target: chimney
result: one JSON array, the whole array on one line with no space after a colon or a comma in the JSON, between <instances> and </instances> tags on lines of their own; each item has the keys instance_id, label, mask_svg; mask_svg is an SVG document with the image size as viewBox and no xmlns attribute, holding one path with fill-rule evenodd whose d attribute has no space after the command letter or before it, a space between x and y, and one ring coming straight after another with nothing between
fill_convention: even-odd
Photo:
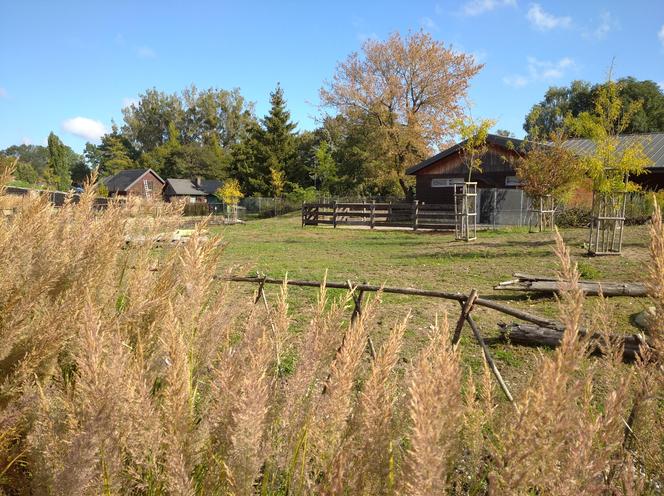
<instances>
[{"instance_id":1,"label":"chimney","mask_svg":"<svg viewBox=\"0 0 664 496\"><path fill-rule=\"evenodd\" d=\"M200 188L202 183L202 179L201 176L195 176L194 181L195 186L198 188Z\"/></svg>"}]
</instances>

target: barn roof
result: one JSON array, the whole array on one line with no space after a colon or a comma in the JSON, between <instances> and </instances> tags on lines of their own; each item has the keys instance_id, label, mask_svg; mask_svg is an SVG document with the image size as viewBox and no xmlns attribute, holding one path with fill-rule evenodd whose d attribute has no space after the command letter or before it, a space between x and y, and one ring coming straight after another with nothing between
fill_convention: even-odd
<instances>
[{"instance_id":1,"label":"barn roof","mask_svg":"<svg viewBox=\"0 0 664 496\"><path fill-rule=\"evenodd\" d=\"M651 168L664 168L664 133L642 133L640 134L628 134L619 136L620 142L618 148L620 150L636 142L642 144L645 155L652 161ZM413 166L406 170L406 174L413 174L459 151L467 141L465 140ZM588 155L594 152L594 143L589 139L575 138L566 140L565 145L575 152L581 155ZM489 134L487 137L487 143L493 144L501 147L507 148L510 141L514 148L520 148L525 141L518 139Z\"/></svg>"},{"instance_id":2,"label":"barn roof","mask_svg":"<svg viewBox=\"0 0 664 496\"><path fill-rule=\"evenodd\" d=\"M165 194L169 196L177 195L186 196L204 196L208 194L204 191L197 188L191 180L187 179L168 178L166 181L166 187Z\"/></svg>"},{"instance_id":3,"label":"barn roof","mask_svg":"<svg viewBox=\"0 0 664 496\"><path fill-rule=\"evenodd\" d=\"M110 192L126 191L142 177L146 174L150 172L163 184L164 180L151 169L127 169L119 172L102 180L104 184Z\"/></svg>"},{"instance_id":4,"label":"barn roof","mask_svg":"<svg viewBox=\"0 0 664 496\"><path fill-rule=\"evenodd\" d=\"M413 174L444 158L445 158L459 151L468 140L464 140L449 148L444 150L433 156L407 169L405 174ZM487 143L496 145L502 147L507 148L510 142L514 148L520 148L524 140L492 134L488 134L486 139Z\"/></svg>"},{"instance_id":5,"label":"barn roof","mask_svg":"<svg viewBox=\"0 0 664 496\"><path fill-rule=\"evenodd\" d=\"M619 141L618 150L622 150L635 143L639 143L643 146L644 154L652 161L651 168L664 168L664 133L644 133L640 134L628 134L619 136ZM566 140L565 145L573 151L582 155L589 155L594 152L595 146L592 140L588 139L575 138Z\"/></svg>"}]
</instances>

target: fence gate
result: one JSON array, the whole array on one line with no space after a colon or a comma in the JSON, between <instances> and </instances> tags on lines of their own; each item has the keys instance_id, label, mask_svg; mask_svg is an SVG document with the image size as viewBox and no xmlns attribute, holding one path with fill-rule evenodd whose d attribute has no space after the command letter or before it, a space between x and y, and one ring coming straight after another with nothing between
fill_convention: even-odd
<instances>
[{"instance_id":1,"label":"fence gate","mask_svg":"<svg viewBox=\"0 0 664 496\"><path fill-rule=\"evenodd\" d=\"M477 223L477 182L466 182L462 184L454 184L454 191L455 223L455 239L459 240L470 241L476 239Z\"/></svg>"}]
</instances>

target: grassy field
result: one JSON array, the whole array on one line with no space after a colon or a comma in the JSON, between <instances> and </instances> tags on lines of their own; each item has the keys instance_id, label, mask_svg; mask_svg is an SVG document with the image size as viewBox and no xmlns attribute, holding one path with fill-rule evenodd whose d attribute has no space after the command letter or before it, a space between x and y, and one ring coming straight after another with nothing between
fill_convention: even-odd
<instances>
[{"instance_id":1,"label":"grassy field","mask_svg":"<svg viewBox=\"0 0 664 496\"><path fill-rule=\"evenodd\" d=\"M467 293L475 287L483 297L497 300L542 316L557 317L556 299L536 295L492 290L494 285L510 278L515 271L539 274L555 274L558 263L553 251L553 233L528 233L526 229L517 228L480 232L477 240L469 243L455 241L453 234L444 233L355 229L351 228L301 227L299 215L290 215L276 218L251 221L245 224L212 229L222 233L227 245L222 263L236 274L251 275L258 273L280 278L287 274L290 279L321 280L327 270L329 280L363 282ZM612 281L639 281L644 278L648 259L648 235L646 226L626 227L623 256L587 257L583 246L587 235L587 229L569 229L562 232L584 279ZM373 336L377 343L381 342L390 326L408 313L412 312L412 322L407 333L407 354L414 353L425 339L427 329L437 316L447 312L454 322L459 312L458 303L433 299L385 294L379 314L380 335ZM493 343L493 352L508 381L517 390L522 386L538 353L530 349ZM616 331L636 332L632 322L633 316L648 306L648 299L615 297L609 301L614 314ZM488 309L477 308L474 315L484 334L490 336L498 336L498 322L510 322L510 317ZM462 341L465 362L476 371L482 366L481 352L470 336L470 330L466 327ZM314 304L316 291L308 288L290 288L290 301L293 311ZM596 298L590 297L585 304L589 315ZM271 286L267 297L274 301L277 289ZM255 288L246 285L241 291L248 293Z\"/></svg>"}]
</instances>

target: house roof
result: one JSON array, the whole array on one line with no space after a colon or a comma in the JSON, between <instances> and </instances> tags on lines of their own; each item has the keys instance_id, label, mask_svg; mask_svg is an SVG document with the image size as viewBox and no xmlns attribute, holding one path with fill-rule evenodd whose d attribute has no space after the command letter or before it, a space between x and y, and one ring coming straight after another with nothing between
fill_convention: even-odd
<instances>
[{"instance_id":1,"label":"house roof","mask_svg":"<svg viewBox=\"0 0 664 496\"><path fill-rule=\"evenodd\" d=\"M645 155L652 161L651 168L664 168L664 133L643 133L641 134L630 134L618 136L620 141L618 148L620 150L636 142L642 144ZM414 174L438 161L451 155L458 152L466 142L465 140L413 166L406 170L406 174ZM565 145L575 152L582 155L588 155L594 152L594 144L592 140L588 139L575 138L566 140ZM487 143L507 148L510 141L515 148L520 148L525 141L518 139L489 134L487 137Z\"/></svg>"},{"instance_id":2,"label":"house roof","mask_svg":"<svg viewBox=\"0 0 664 496\"><path fill-rule=\"evenodd\" d=\"M664 168L664 133L644 133L640 134L628 134L619 136L618 151L623 150L627 147L635 143L641 143L644 153L652 163L649 167L654 168ZM589 155L593 153L595 148L595 144L592 140L588 139L575 138L566 140L565 145L574 152L584 155Z\"/></svg>"},{"instance_id":3,"label":"house roof","mask_svg":"<svg viewBox=\"0 0 664 496\"><path fill-rule=\"evenodd\" d=\"M145 175L150 172L163 184L164 180L151 169L128 169L119 172L102 180L104 184L110 192L126 191Z\"/></svg>"},{"instance_id":4,"label":"house roof","mask_svg":"<svg viewBox=\"0 0 664 496\"><path fill-rule=\"evenodd\" d=\"M166 187L165 194L168 196L207 196L206 192L197 188L191 180L187 179L168 178L166 181Z\"/></svg>"},{"instance_id":5,"label":"house roof","mask_svg":"<svg viewBox=\"0 0 664 496\"><path fill-rule=\"evenodd\" d=\"M405 174L413 174L425 168L434 163L455 153L462 149L467 140L464 140L451 147L446 149L431 157L407 169ZM524 140L496 135L494 134L488 134L486 139L487 143L507 148L509 142L516 148L520 147Z\"/></svg>"}]
</instances>

